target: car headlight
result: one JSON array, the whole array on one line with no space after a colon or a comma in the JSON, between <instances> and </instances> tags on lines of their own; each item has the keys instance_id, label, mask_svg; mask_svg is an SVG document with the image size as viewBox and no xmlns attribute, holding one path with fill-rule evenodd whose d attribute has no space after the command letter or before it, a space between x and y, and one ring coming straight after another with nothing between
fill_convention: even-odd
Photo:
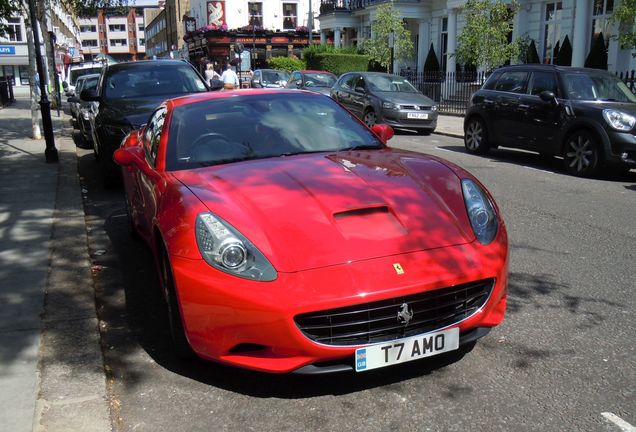
<instances>
[{"instance_id":1,"label":"car headlight","mask_svg":"<svg viewBox=\"0 0 636 432\"><path fill-rule=\"evenodd\" d=\"M200 253L205 261L212 266L224 272L248 279L260 281L274 281L277 277L277 272L262 253L245 237L228 223L212 213L207 212L198 214L196 221L196 238Z\"/></svg>"},{"instance_id":2,"label":"car headlight","mask_svg":"<svg viewBox=\"0 0 636 432\"><path fill-rule=\"evenodd\" d=\"M438 106L437 105L433 105L431 108L431 112L432 111L434 112L438 110Z\"/></svg>"},{"instance_id":3,"label":"car headlight","mask_svg":"<svg viewBox=\"0 0 636 432\"><path fill-rule=\"evenodd\" d=\"M611 109L603 109L603 115L608 124L613 128L622 131L628 131L632 129L636 123L636 117L630 115L623 112Z\"/></svg>"},{"instance_id":4,"label":"car headlight","mask_svg":"<svg viewBox=\"0 0 636 432\"><path fill-rule=\"evenodd\" d=\"M486 245L493 241L497 233L499 222L494 207L485 192L476 183L469 179L464 179L462 182L462 187L465 204L471 225L476 236L479 242Z\"/></svg>"},{"instance_id":5,"label":"car headlight","mask_svg":"<svg viewBox=\"0 0 636 432\"><path fill-rule=\"evenodd\" d=\"M382 105L383 108L388 109L397 109L397 105L391 102L383 102Z\"/></svg>"}]
</instances>

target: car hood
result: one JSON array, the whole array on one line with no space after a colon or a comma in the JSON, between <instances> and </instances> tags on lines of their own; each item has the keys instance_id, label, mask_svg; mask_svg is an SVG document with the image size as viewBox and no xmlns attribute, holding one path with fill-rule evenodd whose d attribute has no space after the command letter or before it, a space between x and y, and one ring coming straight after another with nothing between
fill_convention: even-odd
<instances>
[{"instance_id":1,"label":"car hood","mask_svg":"<svg viewBox=\"0 0 636 432\"><path fill-rule=\"evenodd\" d=\"M397 104L408 104L429 105L433 105L434 103L431 99L419 93L413 93L379 92L373 92L377 97L385 101Z\"/></svg>"},{"instance_id":2,"label":"car hood","mask_svg":"<svg viewBox=\"0 0 636 432\"><path fill-rule=\"evenodd\" d=\"M468 243L474 240L464 205L460 180L453 171L437 159L409 152L386 149L381 151L357 151L285 157L251 161L172 173L213 212L234 226L265 254L279 272L292 272L399 254Z\"/></svg>"},{"instance_id":3,"label":"car hood","mask_svg":"<svg viewBox=\"0 0 636 432\"><path fill-rule=\"evenodd\" d=\"M164 95L140 98L128 98L116 100L106 100L100 103L100 115L103 121L117 123L131 124L135 129L146 123L152 111L160 105L163 101L175 97L184 95L182 94L175 94L173 95Z\"/></svg>"}]
</instances>

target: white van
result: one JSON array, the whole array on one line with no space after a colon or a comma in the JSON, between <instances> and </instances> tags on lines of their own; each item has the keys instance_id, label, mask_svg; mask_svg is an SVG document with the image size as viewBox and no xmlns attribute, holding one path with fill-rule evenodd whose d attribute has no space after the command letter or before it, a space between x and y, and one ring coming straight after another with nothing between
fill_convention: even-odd
<instances>
[{"instance_id":1,"label":"white van","mask_svg":"<svg viewBox=\"0 0 636 432\"><path fill-rule=\"evenodd\" d=\"M81 76L91 74L100 74L104 64L100 62L88 62L86 63L72 64L69 69L68 78L66 82L65 80L62 84L67 96L73 96L77 79Z\"/></svg>"}]
</instances>

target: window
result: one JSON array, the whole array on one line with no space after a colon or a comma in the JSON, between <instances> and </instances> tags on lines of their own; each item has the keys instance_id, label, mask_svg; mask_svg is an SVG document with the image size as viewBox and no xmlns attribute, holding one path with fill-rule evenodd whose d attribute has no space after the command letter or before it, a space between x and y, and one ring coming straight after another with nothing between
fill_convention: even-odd
<instances>
[{"instance_id":1,"label":"window","mask_svg":"<svg viewBox=\"0 0 636 432\"><path fill-rule=\"evenodd\" d=\"M126 30L126 25L124 24L110 24L108 27L109 31L112 32L125 32Z\"/></svg>"},{"instance_id":2,"label":"window","mask_svg":"<svg viewBox=\"0 0 636 432\"><path fill-rule=\"evenodd\" d=\"M498 80L494 90L500 91L518 93L523 93L528 73L526 72L504 72Z\"/></svg>"},{"instance_id":3,"label":"window","mask_svg":"<svg viewBox=\"0 0 636 432\"><path fill-rule=\"evenodd\" d=\"M123 47L127 46L127 42L126 39L110 39L110 46L113 47Z\"/></svg>"},{"instance_id":4,"label":"window","mask_svg":"<svg viewBox=\"0 0 636 432\"><path fill-rule=\"evenodd\" d=\"M563 16L562 9L562 2L552 2L546 4L546 8L544 26L543 62L545 64L551 64L555 62L555 48L561 37L561 28Z\"/></svg>"},{"instance_id":5,"label":"window","mask_svg":"<svg viewBox=\"0 0 636 432\"><path fill-rule=\"evenodd\" d=\"M98 41L95 39L85 39L83 40L82 41L82 47L97 47L98 45Z\"/></svg>"},{"instance_id":6,"label":"window","mask_svg":"<svg viewBox=\"0 0 636 432\"><path fill-rule=\"evenodd\" d=\"M145 46L145 39L141 38L140 40L139 38L139 43L137 44L141 47Z\"/></svg>"},{"instance_id":7,"label":"window","mask_svg":"<svg viewBox=\"0 0 636 432\"><path fill-rule=\"evenodd\" d=\"M7 34L10 41L17 42L21 42L25 39L23 39L21 24L21 18L8 18L7 29Z\"/></svg>"},{"instance_id":8,"label":"window","mask_svg":"<svg viewBox=\"0 0 636 432\"><path fill-rule=\"evenodd\" d=\"M599 33L603 33L606 47L608 46L610 37L610 30L611 24L609 20L613 11L614 0L594 0L593 4L592 29L591 39L592 43Z\"/></svg>"},{"instance_id":9,"label":"window","mask_svg":"<svg viewBox=\"0 0 636 432\"><path fill-rule=\"evenodd\" d=\"M444 18L442 19L440 36L441 38L440 42L441 60L441 70L446 73L447 63L447 55L448 33L448 18Z\"/></svg>"},{"instance_id":10,"label":"window","mask_svg":"<svg viewBox=\"0 0 636 432\"><path fill-rule=\"evenodd\" d=\"M552 92L556 95L559 96L558 88L559 88L555 74L551 72L533 72L530 80L528 86L528 93L532 95L538 95L544 91L548 91Z\"/></svg>"},{"instance_id":11,"label":"window","mask_svg":"<svg viewBox=\"0 0 636 432\"><path fill-rule=\"evenodd\" d=\"M263 28L262 6L262 2L248 2L249 13L250 25Z\"/></svg>"},{"instance_id":12,"label":"window","mask_svg":"<svg viewBox=\"0 0 636 432\"><path fill-rule=\"evenodd\" d=\"M94 25L84 25L80 26L80 32L84 33L89 32L96 32L96 26Z\"/></svg>"},{"instance_id":13,"label":"window","mask_svg":"<svg viewBox=\"0 0 636 432\"><path fill-rule=\"evenodd\" d=\"M138 30L139 32L143 32L145 29L145 27L143 23L139 23L141 24L138 24Z\"/></svg>"},{"instance_id":14,"label":"window","mask_svg":"<svg viewBox=\"0 0 636 432\"><path fill-rule=\"evenodd\" d=\"M164 107L160 107L153 115L146 128L144 143L144 148L148 162L154 167L163 126L167 109Z\"/></svg>"},{"instance_id":15,"label":"window","mask_svg":"<svg viewBox=\"0 0 636 432\"><path fill-rule=\"evenodd\" d=\"M297 4L293 3L283 3L283 29L288 30L294 30L297 26Z\"/></svg>"}]
</instances>

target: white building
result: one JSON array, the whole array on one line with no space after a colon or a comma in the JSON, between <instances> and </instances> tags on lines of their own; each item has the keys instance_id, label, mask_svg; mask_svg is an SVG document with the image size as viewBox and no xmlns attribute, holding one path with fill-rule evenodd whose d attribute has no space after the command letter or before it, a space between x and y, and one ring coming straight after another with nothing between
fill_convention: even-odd
<instances>
[{"instance_id":1,"label":"white building","mask_svg":"<svg viewBox=\"0 0 636 432\"><path fill-rule=\"evenodd\" d=\"M609 23L609 18L620 0L519 0L519 9L513 21L513 39L526 35L535 41L539 57L545 63L553 63L552 51L558 41L562 42L567 34L573 48L572 65L582 67L589 52L594 35L602 31L608 45L608 70L621 72L636 69L636 59L632 55L633 51L621 49L616 41L609 36L617 34L617 28ZM432 42L440 64L445 70L454 71L456 67L454 54L458 39L465 22L461 9L466 0L395 0L394 5L401 13L411 33L416 50L416 60L395 65L395 71L408 67L421 71ZM321 0L319 17L322 42L332 38L335 45L353 45L369 37L378 6L389 0Z\"/></svg>"}]
</instances>

